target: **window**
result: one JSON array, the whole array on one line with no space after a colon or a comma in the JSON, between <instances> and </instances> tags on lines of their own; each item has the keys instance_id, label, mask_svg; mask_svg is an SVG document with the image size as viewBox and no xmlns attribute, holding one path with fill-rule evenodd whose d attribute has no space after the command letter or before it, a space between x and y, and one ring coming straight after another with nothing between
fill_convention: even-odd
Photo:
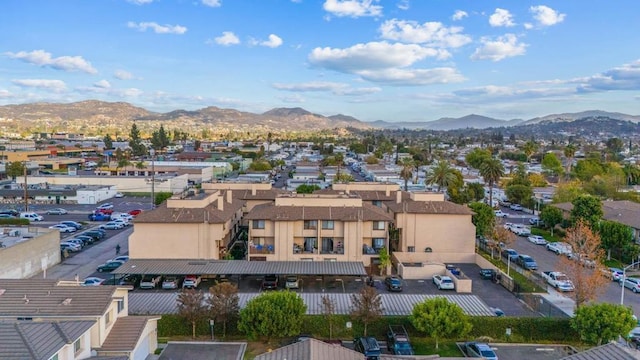
<instances>
[{"instance_id":1,"label":"window","mask_svg":"<svg viewBox=\"0 0 640 360\"><path fill-rule=\"evenodd\" d=\"M108 325L110 324L111 320L111 311L110 311L105 314L105 324Z\"/></svg>"},{"instance_id":2,"label":"window","mask_svg":"<svg viewBox=\"0 0 640 360\"><path fill-rule=\"evenodd\" d=\"M373 248L377 250L382 248L385 247L385 238L372 238Z\"/></svg>"},{"instance_id":3,"label":"window","mask_svg":"<svg viewBox=\"0 0 640 360\"><path fill-rule=\"evenodd\" d=\"M413 246L408 246L408 252L415 252L415 247Z\"/></svg>"},{"instance_id":4,"label":"window","mask_svg":"<svg viewBox=\"0 0 640 360\"><path fill-rule=\"evenodd\" d=\"M117 303L117 309L118 313L122 312L124 309L124 301L122 300L118 300Z\"/></svg>"},{"instance_id":5,"label":"window","mask_svg":"<svg viewBox=\"0 0 640 360\"><path fill-rule=\"evenodd\" d=\"M322 253L332 253L334 245L333 238L327 237L323 237L322 240Z\"/></svg>"},{"instance_id":6,"label":"window","mask_svg":"<svg viewBox=\"0 0 640 360\"><path fill-rule=\"evenodd\" d=\"M385 222L383 221L374 221L373 224L373 230L385 230Z\"/></svg>"},{"instance_id":7,"label":"window","mask_svg":"<svg viewBox=\"0 0 640 360\"><path fill-rule=\"evenodd\" d=\"M373 205L378 207L382 207L382 201L378 200L374 200L372 203Z\"/></svg>"},{"instance_id":8,"label":"window","mask_svg":"<svg viewBox=\"0 0 640 360\"><path fill-rule=\"evenodd\" d=\"M332 220L323 220L322 223L322 229L326 229L333 230L334 228L334 221Z\"/></svg>"},{"instance_id":9,"label":"window","mask_svg":"<svg viewBox=\"0 0 640 360\"><path fill-rule=\"evenodd\" d=\"M57 354L53 355L53 356L48 359L50 360L59 360L59 358L58 354Z\"/></svg>"},{"instance_id":10,"label":"window","mask_svg":"<svg viewBox=\"0 0 640 360\"><path fill-rule=\"evenodd\" d=\"M74 342L74 353L78 353L81 349L81 339L79 339Z\"/></svg>"},{"instance_id":11,"label":"window","mask_svg":"<svg viewBox=\"0 0 640 360\"><path fill-rule=\"evenodd\" d=\"M316 230L317 228L317 221L315 220L305 220L304 223L304 229L307 230Z\"/></svg>"},{"instance_id":12,"label":"window","mask_svg":"<svg viewBox=\"0 0 640 360\"><path fill-rule=\"evenodd\" d=\"M252 228L255 229L264 229L265 227L265 220L253 220L252 224Z\"/></svg>"}]
</instances>

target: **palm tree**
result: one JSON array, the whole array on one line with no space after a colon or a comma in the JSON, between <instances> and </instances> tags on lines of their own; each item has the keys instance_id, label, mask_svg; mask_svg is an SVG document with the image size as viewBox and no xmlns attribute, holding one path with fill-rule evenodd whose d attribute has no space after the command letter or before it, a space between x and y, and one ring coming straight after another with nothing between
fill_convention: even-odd
<instances>
[{"instance_id":1,"label":"palm tree","mask_svg":"<svg viewBox=\"0 0 640 360\"><path fill-rule=\"evenodd\" d=\"M456 179L455 169L451 166L449 162L445 160L439 160L436 164L428 173L424 183L429 184L438 184L438 190L446 190L449 184L453 183Z\"/></svg>"},{"instance_id":2,"label":"palm tree","mask_svg":"<svg viewBox=\"0 0 640 360\"><path fill-rule=\"evenodd\" d=\"M491 158L483 162L480 167L479 171L483 178L485 182L489 184L490 188L490 194L489 204L493 207L492 197L494 184L499 181L504 174L504 168L502 164L499 160L495 158Z\"/></svg>"},{"instance_id":3,"label":"palm tree","mask_svg":"<svg viewBox=\"0 0 640 360\"><path fill-rule=\"evenodd\" d=\"M402 168L400 172L400 176L404 181L404 190L408 192L408 181L412 178L413 174L412 172L415 165L415 163L413 159L409 157L404 157L400 162L400 166L401 164Z\"/></svg>"},{"instance_id":4,"label":"palm tree","mask_svg":"<svg viewBox=\"0 0 640 360\"><path fill-rule=\"evenodd\" d=\"M575 145L573 144L568 144L564 149L564 154L567 159L568 164L567 165L567 177L571 176L570 175L573 159L577 150Z\"/></svg>"},{"instance_id":5,"label":"palm tree","mask_svg":"<svg viewBox=\"0 0 640 360\"><path fill-rule=\"evenodd\" d=\"M523 151L525 154L527 158L527 162L530 163L530 159L532 155L536 153L538 151L539 145L535 142L531 140L526 142L523 147Z\"/></svg>"}]
</instances>

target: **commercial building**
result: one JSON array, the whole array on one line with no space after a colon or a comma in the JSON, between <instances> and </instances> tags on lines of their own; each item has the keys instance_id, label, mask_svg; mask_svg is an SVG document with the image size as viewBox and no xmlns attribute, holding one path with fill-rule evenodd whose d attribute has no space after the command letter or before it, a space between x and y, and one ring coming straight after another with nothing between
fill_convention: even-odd
<instances>
[{"instance_id":1,"label":"commercial building","mask_svg":"<svg viewBox=\"0 0 640 360\"><path fill-rule=\"evenodd\" d=\"M0 279L22 279L29 278L61 262L60 241L60 235L59 231L51 229L31 226L5 226L0 228Z\"/></svg>"}]
</instances>

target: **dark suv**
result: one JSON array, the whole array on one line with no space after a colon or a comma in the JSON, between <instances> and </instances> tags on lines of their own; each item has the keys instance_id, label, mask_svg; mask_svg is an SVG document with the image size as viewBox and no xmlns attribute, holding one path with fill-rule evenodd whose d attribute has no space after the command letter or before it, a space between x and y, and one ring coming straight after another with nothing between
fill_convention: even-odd
<instances>
[{"instance_id":1,"label":"dark suv","mask_svg":"<svg viewBox=\"0 0 640 360\"><path fill-rule=\"evenodd\" d=\"M263 280L261 288L263 289L261 290L277 290L278 286L278 276L276 275L266 275Z\"/></svg>"},{"instance_id":2,"label":"dark suv","mask_svg":"<svg viewBox=\"0 0 640 360\"><path fill-rule=\"evenodd\" d=\"M395 276L389 276L387 277L386 277L384 282L386 286L388 291L394 291L401 292L402 290L402 283L401 279Z\"/></svg>"},{"instance_id":3,"label":"dark suv","mask_svg":"<svg viewBox=\"0 0 640 360\"><path fill-rule=\"evenodd\" d=\"M361 353L365 355L365 359L370 360L378 360L381 354L381 350L378 343L376 339L372 337L360 337L355 339L354 340L354 350Z\"/></svg>"}]
</instances>

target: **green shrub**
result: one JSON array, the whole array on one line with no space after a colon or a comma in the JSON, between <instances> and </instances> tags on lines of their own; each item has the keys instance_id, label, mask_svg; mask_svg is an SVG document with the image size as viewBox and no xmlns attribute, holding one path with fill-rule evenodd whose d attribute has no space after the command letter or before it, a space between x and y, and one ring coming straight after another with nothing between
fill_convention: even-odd
<instances>
[{"instance_id":1,"label":"green shrub","mask_svg":"<svg viewBox=\"0 0 640 360\"><path fill-rule=\"evenodd\" d=\"M31 222L27 219L10 219L6 218L8 219L0 219L0 225L29 225L30 223Z\"/></svg>"}]
</instances>

